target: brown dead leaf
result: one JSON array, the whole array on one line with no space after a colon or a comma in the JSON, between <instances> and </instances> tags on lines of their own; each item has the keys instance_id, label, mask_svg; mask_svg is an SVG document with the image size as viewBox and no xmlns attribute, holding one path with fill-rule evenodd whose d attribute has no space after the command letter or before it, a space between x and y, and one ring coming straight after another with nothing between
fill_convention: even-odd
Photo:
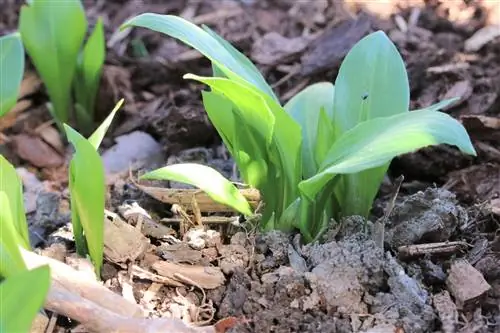
<instances>
[{"instance_id":1,"label":"brown dead leaf","mask_svg":"<svg viewBox=\"0 0 500 333\"><path fill-rule=\"evenodd\" d=\"M277 64L286 62L291 57L303 51L309 45L309 41L306 37L286 38L276 32L269 32L256 41L253 45L251 53L251 57L259 64L272 66Z\"/></svg>"},{"instance_id":2,"label":"brown dead leaf","mask_svg":"<svg viewBox=\"0 0 500 333\"><path fill-rule=\"evenodd\" d=\"M187 285L191 285L206 289L214 289L224 284L225 278L220 268L194 265L178 264L162 261L158 261L152 265L152 268L158 272L158 274L183 283Z\"/></svg>"},{"instance_id":3,"label":"brown dead leaf","mask_svg":"<svg viewBox=\"0 0 500 333\"><path fill-rule=\"evenodd\" d=\"M42 125L38 127L35 131L42 139L52 147L57 150L57 152L61 154L62 155L64 154L65 148L63 143L61 139L60 132L54 128L54 127L49 124L42 124Z\"/></svg>"},{"instance_id":4,"label":"brown dead leaf","mask_svg":"<svg viewBox=\"0 0 500 333\"><path fill-rule=\"evenodd\" d=\"M49 168L61 166L64 162L63 157L59 154L39 137L24 134L20 134L12 137L12 143L15 153L21 158L40 168Z\"/></svg>"}]
</instances>

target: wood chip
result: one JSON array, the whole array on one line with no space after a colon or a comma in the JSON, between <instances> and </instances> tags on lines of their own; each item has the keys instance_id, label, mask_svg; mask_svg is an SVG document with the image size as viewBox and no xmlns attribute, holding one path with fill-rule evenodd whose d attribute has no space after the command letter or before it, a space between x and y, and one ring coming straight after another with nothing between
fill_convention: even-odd
<instances>
[{"instance_id":1,"label":"wood chip","mask_svg":"<svg viewBox=\"0 0 500 333\"><path fill-rule=\"evenodd\" d=\"M254 42L251 53L251 58L260 64L272 66L281 63L286 62L289 58L302 52L309 44L309 39L304 37L286 38L276 32L270 32Z\"/></svg>"},{"instance_id":2,"label":"wood chip","mask_svg":"<svg viewBox=\"0 0 500 333\"><path fill-rule=\"evenodd\" d=\"M200 211L205 213L214 212L235 212L232 208L216 202L208 196L205 192L195 189L179 189L165 188L144 186L134 182L135 185L141 190L152 197L162 202L172 204L178 204L184 209L191 210L192 202L194 196ZM254 189L242 189L240 191L254 209L258 206L260 199L260 194L258 190Z\"/></svg>"},{"instance_id":3,"label":"wood chip","mask_svg":"<svg viewBox=\"0 0 500 333\"><path fill-rule=\"evenodd\" d=\"M145 253L149 244L149 240L137 229L124 222L117 217L111 219L105 219L104 230L104 255L107 260L117 264L121 264L129 261L133 261Z\"/></svg>"},{"instance_id":4,"label":"wood chip","mask_svg":"<svg viewBox=\"0 0 500 333\"><path fill-rule=\"evenodd\" d=\"M464 260L456 260L451 266L446 283L449 291L454 297L458 309L463 309L473 305L491 289L491 286L487 283L482 274L466 261Z\"/></svg>"},{"instance_id":5,"label":"wood chip","mask_svg":"<svg viewBox=\"0 0 500 333\"><path fill-rule=\"evenodd\" d=\"M441 328L444 333L452 333L456 332L456 326L458 322L458 314L457 309L455 304L452 300L448 291L445 290L440 293L433 295L433 304L438 313L439 317L441 321Z\"/></svg>"},{"instance_id":6,"label":"wood chip","mask_svg":"<svg viewBox=\"0 0 500 333\"><path fill-rule=\"evenodd\" d=\"M455 83L446 93L442 99L444 100L453 98L457 98L459 99L441 110L445 111L451 109L461 104L465 101L472 95L473 89L472 84L467 80L463 80Z\"/></svg>"},{"instance_id":7,"label":"wood chip","mask_svg":"<svg viewBox=\"0 0 500 333\"><path fill-rule=\"evenodd\" d=\"M435 74L452 73L469 69L470 65L469 63L465 62L459 62L457 63L451 63L438 66L430 67L427 68L425 72Z\"/></svg>"},{"instance_id":8,"label":"wood chip","mask_svg":"<svg viewBox=\"0 0 500 333\"><path fill-rule=\"evenodd\" d=\"M37 167L44 168L48 168L59 167L64 163L64 159L51 147L39 137L27 135L28 134L20 134L12 137L12 142L14 150L20 158L29 162Z\"/></svg>"},{"instance_id":9,"label":"wood chip","mask_svg":"<svg viewBox=\"0 0 500 333\"><path fill-rule=\"evenodd\" d=\"M157 271L161 275L170 278L188 285L192 285L206 289L214 289L224 284L225 278L220 268L216 267L208 267L193 265L176 264L163 261L160 261L153 264L152 268Z\"/></svg>"},{"instance_id":10,"label":"wood chip","mask_svg":"<svg viewBox=\"0 0 500 333\"><path fill-rule=\"evenodd\" d=\"M475 52L481 49L485 45L494 39L500 36L500 25L489 25L479 30L473 35L465 41L464 48L466 52Z\"/></svg>"},{"instance_id":11,"label":"wood chip","mask_svg":"<svg viewBox=\"0 0 500 333\"><path fill-rule=\"evenodd\" d=\"M370 32L371 25L370 20L367 15L361 15L355 20L349 20L333 27L325 32L313 42L309 51L304 54L301 59L302 65L302 75L311 75L337 67L348 52L359 40Z\"/></svg>"}]
</instances>

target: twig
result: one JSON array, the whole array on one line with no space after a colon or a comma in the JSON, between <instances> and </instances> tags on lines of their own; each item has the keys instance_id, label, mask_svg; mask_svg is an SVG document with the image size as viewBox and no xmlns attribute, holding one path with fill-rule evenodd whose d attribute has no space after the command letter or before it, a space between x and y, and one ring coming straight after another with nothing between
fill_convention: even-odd
<instances>
[{"instance_id":1,"label":"twig","mask_svg":"<svg viewBox=\"0 0 500 333\"><path fill-rule=\"evenodd\" d=\"M45 302L45 308L49 310L70 318L79 322L92 332L105 332L116 333L120 332L133 333L158 333L162 332L193 333L199 332L206 333L215 333L213 326L201 327L189 327L179 319L144 319L144 311L137 304L132 304L94 280L90 280L69 266L57 260L41 256L21 248L20 249L26 264L29 269L49 264L50 268L52 283Z\"/></svg>"}]
</instances>

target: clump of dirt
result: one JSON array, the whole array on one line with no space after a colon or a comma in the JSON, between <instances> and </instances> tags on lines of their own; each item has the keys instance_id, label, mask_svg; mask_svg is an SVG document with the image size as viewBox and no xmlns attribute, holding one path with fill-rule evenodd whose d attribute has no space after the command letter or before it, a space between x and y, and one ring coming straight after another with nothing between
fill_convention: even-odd
<instances>
[{"instance_id":1,"label":"clump of dirt","mask_svg":"<svg viewBox=\"0 0 500 333\"><path fill-rule=\"evenodd\" d=\"M467 213L463 208L459 206L454 194L448 191L437 188L429 188L406 198L396 205L391 215L385 236L386 241L394 247L425 242L439 242L448 240L458 227L465 225L468 220Z\"/></svg>"},{"instance_id":2,"label":"clump of dirt","mask_svg":"<svg viewBox=\"0 0 500 333\"><path fill-rule=\"evenodd\" d=\"M304 246L298 251L306 264L306 271L301 271L290 267L290 254L293 241L287 235L277 232L256 236L256 252L254 257L255 270L246 271L242 268L236 270L230 278L218 307L217 315L222 318L232 316L244 316L252 320L248 323L234 328L230 332L348 332L357 331L362 328L383 327L402 327L408 332L428 332L432 327L435 317L433 310L429 304L430 298L428 293L420 286L419 282L406 274L404 269L389 253L385 254L371 239L368 234L357 232L338 241L333 240L322 244L317 243Z\"/></svg>"}]
</instances>

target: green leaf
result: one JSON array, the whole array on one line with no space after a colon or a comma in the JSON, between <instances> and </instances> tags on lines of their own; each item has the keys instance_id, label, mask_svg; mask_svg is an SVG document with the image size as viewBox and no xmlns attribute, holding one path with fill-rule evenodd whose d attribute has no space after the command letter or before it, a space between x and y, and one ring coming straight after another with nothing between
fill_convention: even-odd
<instances>
[{"instance_id":1,"label":"green leaf","mask_svg":"<svg viewBox=\"0 0 500 333\"><path fill-rule=\"evenodd\" d=\"M117 112L120 109L124 102L124 99L121 99L115 106L111 112L101 124L89 138L88 140L96 150L98 149Z\"/></svg>"},{"instance_id":2,"label":"green leaf","mask_svg":"<svg viewBox=\"0 0 500 333\"><path fill-rule=\"evenodd\" d=\"M102 161L94 146L86 139L68 125L64 124L65 131L69 141L71 142L75 149L75 153L72 159L70 167L70 192L73 204L72 211L75 209L78 216L77 227L80 223L83 230L87 248L96 270L97 275L99 276L103 258L103 233L105 197L105 184L104 169ZM83 236L75 234L75 240Z\"/></svg>"},{"instance_id":3,"label":"green leaf","mask_svg":"<svg viewBox=\"0 0 500 333\"><path fill-rule=\"evenodd\" d=\"M0 193L4 192L8 201L9 209L12 215L13 227L20 240L20 245L29 250L30 246L29 237L26 218L24 204L24 200L22 190L22 183L14 167L0 154ZM7 202L2 202L2 205L7 204Z\"/></svg>"},{"instance_id":4,"label":"green leaf","mask_svg":"<svg viewBox=\"0 0 500 333\"><path fill-rule=\"evenodd\" d=\"M394 157L431 145L446 144L455 145L464 153L475 155L475 150L466 131L460 123L445 113L433 111L414 111L383 118L377 118L363 122L344 134L330 149L325 160L322 165L318 174L302 182L299 186L302 193L311 200L325 185L331 179L340 174L352 174L365 170L378 167L390 162Z\"/></svg>"},{"instance_id":5,"label":"green leaf","mask_svg":"<svg viewBox=\"0 0 500 333\"><path fill-rule=\"evenodd\" d=\"M321 82L309 86L293 97L284 107L285 109L301 127L302 135L302 164L304 177L308 178L314 175L318 170L318 164L315 157L315 150L318 145L326 145L329 147L333 142L334 138L329 136L329 142L324 142L325 138L318 140L318 127L324 125L329 126L333 120L333 109L334 87L330 82ZM329 124L320 124L320 112L323 107L327 116L323 121L326 120ZM324 131L321 135L327 135Z\"/></svg>"},{"instance_id":6,"label":"green leaf","mask_svg":"<svg viewBox=\"0 0 500 333\"><path fill-rule=\"evenodd\" d=\"M384 32L378 31L361 39L349 52L341 65L335 83L334 114L334 123L337 128L336 137L355 126L359 123L373 118L390 116L409 111L409 84L404 62L396 48Z\"/></svg>"},{"instance_id":7,"label":"green leaf","mask_svg":"<svg viewBox=\"0 0 500 333\"><path fill-rule=\"evenodd\" d=\"M31 4L22 6L19 21L19 28L24 46L45 85L53 107L54 116L59 123L68 122L71 106L71 89L75 73L77 60L87 29L87 23L82 5L79 0L66 0L63 5L59 0L34 0Z\"/></svg>"},{"instance_id":8,"label":"green leaf","mask_svg":"<svg viewBox=\"0 0 500 333\"><path fill-rule=\"evenodd\" d=\"M181 182L198 187L209 195L213 200L231 207L249 217L252 213L251 207L245 198L232 183L225 178L217 171L210 167L198 164L190 163L182 163L164 167L150 172L140 177L142 179L148 179L169 180Z\"/></svg>"},{"instance_id":9,"label":"green leaf","mask_svg":"<svg viewBox=\"0 0 500 333\"><path fill-rule=\"evenodd\" d=\"M420 111L424 110L431 111L437 111L441 110L447 106L453 103L459 99L457 96L456 98L452 98L445 100L442 101L425 108L419 109L413 111Z\"/></svg>"},{"instance_id":10,"label":"green leaf","mask_svg":"<svg viewBox=\"0 0 500 333\"><path fill-rule=\"evenodd\" d=\"M199 81L208 85L215 91L223 95L235 104L245 124L253 127L265 140L267 144L271 144L274 128L275 118L262 96L257 92L247 85L224 78L219 78L203 77L191 74L186 74L183 78Z\"/></svg>"},{"instance_id":11,"label":"green leaf","mask_svg":"<svg viewBox=\"0 0 500 333\"><path fill-rule=\"evenodd\" d=\"M24 67L24 50L19 33L13 33L0 38L0 72L2 73L0 76L0 117L6 114L16 103L18 96L21 82L23 77Z\"/></svg>"},{"instance_id":12,"label":"green leaf","mask_svg":"<svg viewBox=\"0 0 500 333\"><path fill-rule=\"evenodd\" d=\"M104 65L106 48L104 37L104 29L102 19L99 18L92 33L85 45L83 51L80 55L80 60L77 64L77 72L73 84L76 103L82 106L87 116L82 120L78 119L80 124L85 124L87 128L91 126L94 119L95 106L95 102L101 78L103 63Z\"/></svg>"},{"instance_id":13,"label":"green leaf","mask_svg":"<svg viewBox=\"0 0 500 333\"><path fill-rule=\"evenodd\" d=\"M229 152L233 155L234 151L233 145L236 131L234 120L233 111L234 104L229 99L225 98L222 94L214 92L202 91L202 98L204 107L209 119L215 128Z\"/></svg>"},{"instance_id":14,"label":"green leaf","mask_svg":"<svg viewBox=\"0 0 500 333\"><path fill-rule=\"evenodd\" d=\"M9 277L0 284L0 332L28 333L37 314L42 308L49 290L50 284L50 271L49 266L45 265L31 270L27 270L17 274L15 276ZM22 307L19 306L22 301Z\"/></svg>"},{"instance_id":15,"label":"green leaf","mask_svg":"<svg viewBox=\"0 0 500 333\"><path fill-rule=\"evenodd\" d=\"M19 247L20 246L25 246L23 241L19 234L15 228L15 222L8 196L5 192L0 192L0 276L5 277L12 276L26 269Z\"/></svg>"},{"instance_id":16,"label":"green leaf","mask_svg":"<svg viewBox=\"0 0 500 333\"><path fill-rule=\"evenodd\" d=\"M302 177L300 153L302 140L299 125L286 112L282 107L269 96L256 89L248 83L233 81L229 79L201 77L191 74L186 74L184 78L197 80L210 86L216 92L223 95L234 104L235 110L241 118L235 129L243 124L256 130L255 134L264 138L266 147L260 148L269 150L269 157L265 160L270 168L272 163L277 175L281 175L281 183L273 193L281 193L284 205L278 209L285 209L297 196L297 190L296 186ZM246 135L238 135L238 140L246 139L248 132L242 131ZM243 150L248 154L251 150ZM274 126L275 122L280 126ZM259 139L254 137L254 141Z\"/></svg>"},{"instance_id":17,"label":"green leaf","mask_svg":"<svg viewBox=\"0 0 500 333\"><path fill-rule=\"evenodd\" d=\"M121 29L131 26L143 27L169 35L196 49L215 64L216 68L223 72L229 78L236 81L245 81L251 84L277 101L278 100L270 87L265 81L262 75L250 61L239 52L212 31L207 28L203 29L180 17L169 15L165 15L146 13L137 16L125 22L121 27Z\"/></svg>"},{"instance_id":18,"label":"green leaf","mask_svg":"<svg viewBox=\"0 0 500 333\"><path fill-rule=\"evenodd\" d=\"M404 62L397 49L384 32L378 31L363 38L351 49L342 63L335 84L334 113L335 139L339 138L342 134L364 121L380 117L385 117L408 112L409 108L409 84ZM383 178L389 166L388 162L376 168L353 174L342 175L335 190L335 194L342 210L342 215L358 214L367 215Z\"/></svg>"}]
</instances>

